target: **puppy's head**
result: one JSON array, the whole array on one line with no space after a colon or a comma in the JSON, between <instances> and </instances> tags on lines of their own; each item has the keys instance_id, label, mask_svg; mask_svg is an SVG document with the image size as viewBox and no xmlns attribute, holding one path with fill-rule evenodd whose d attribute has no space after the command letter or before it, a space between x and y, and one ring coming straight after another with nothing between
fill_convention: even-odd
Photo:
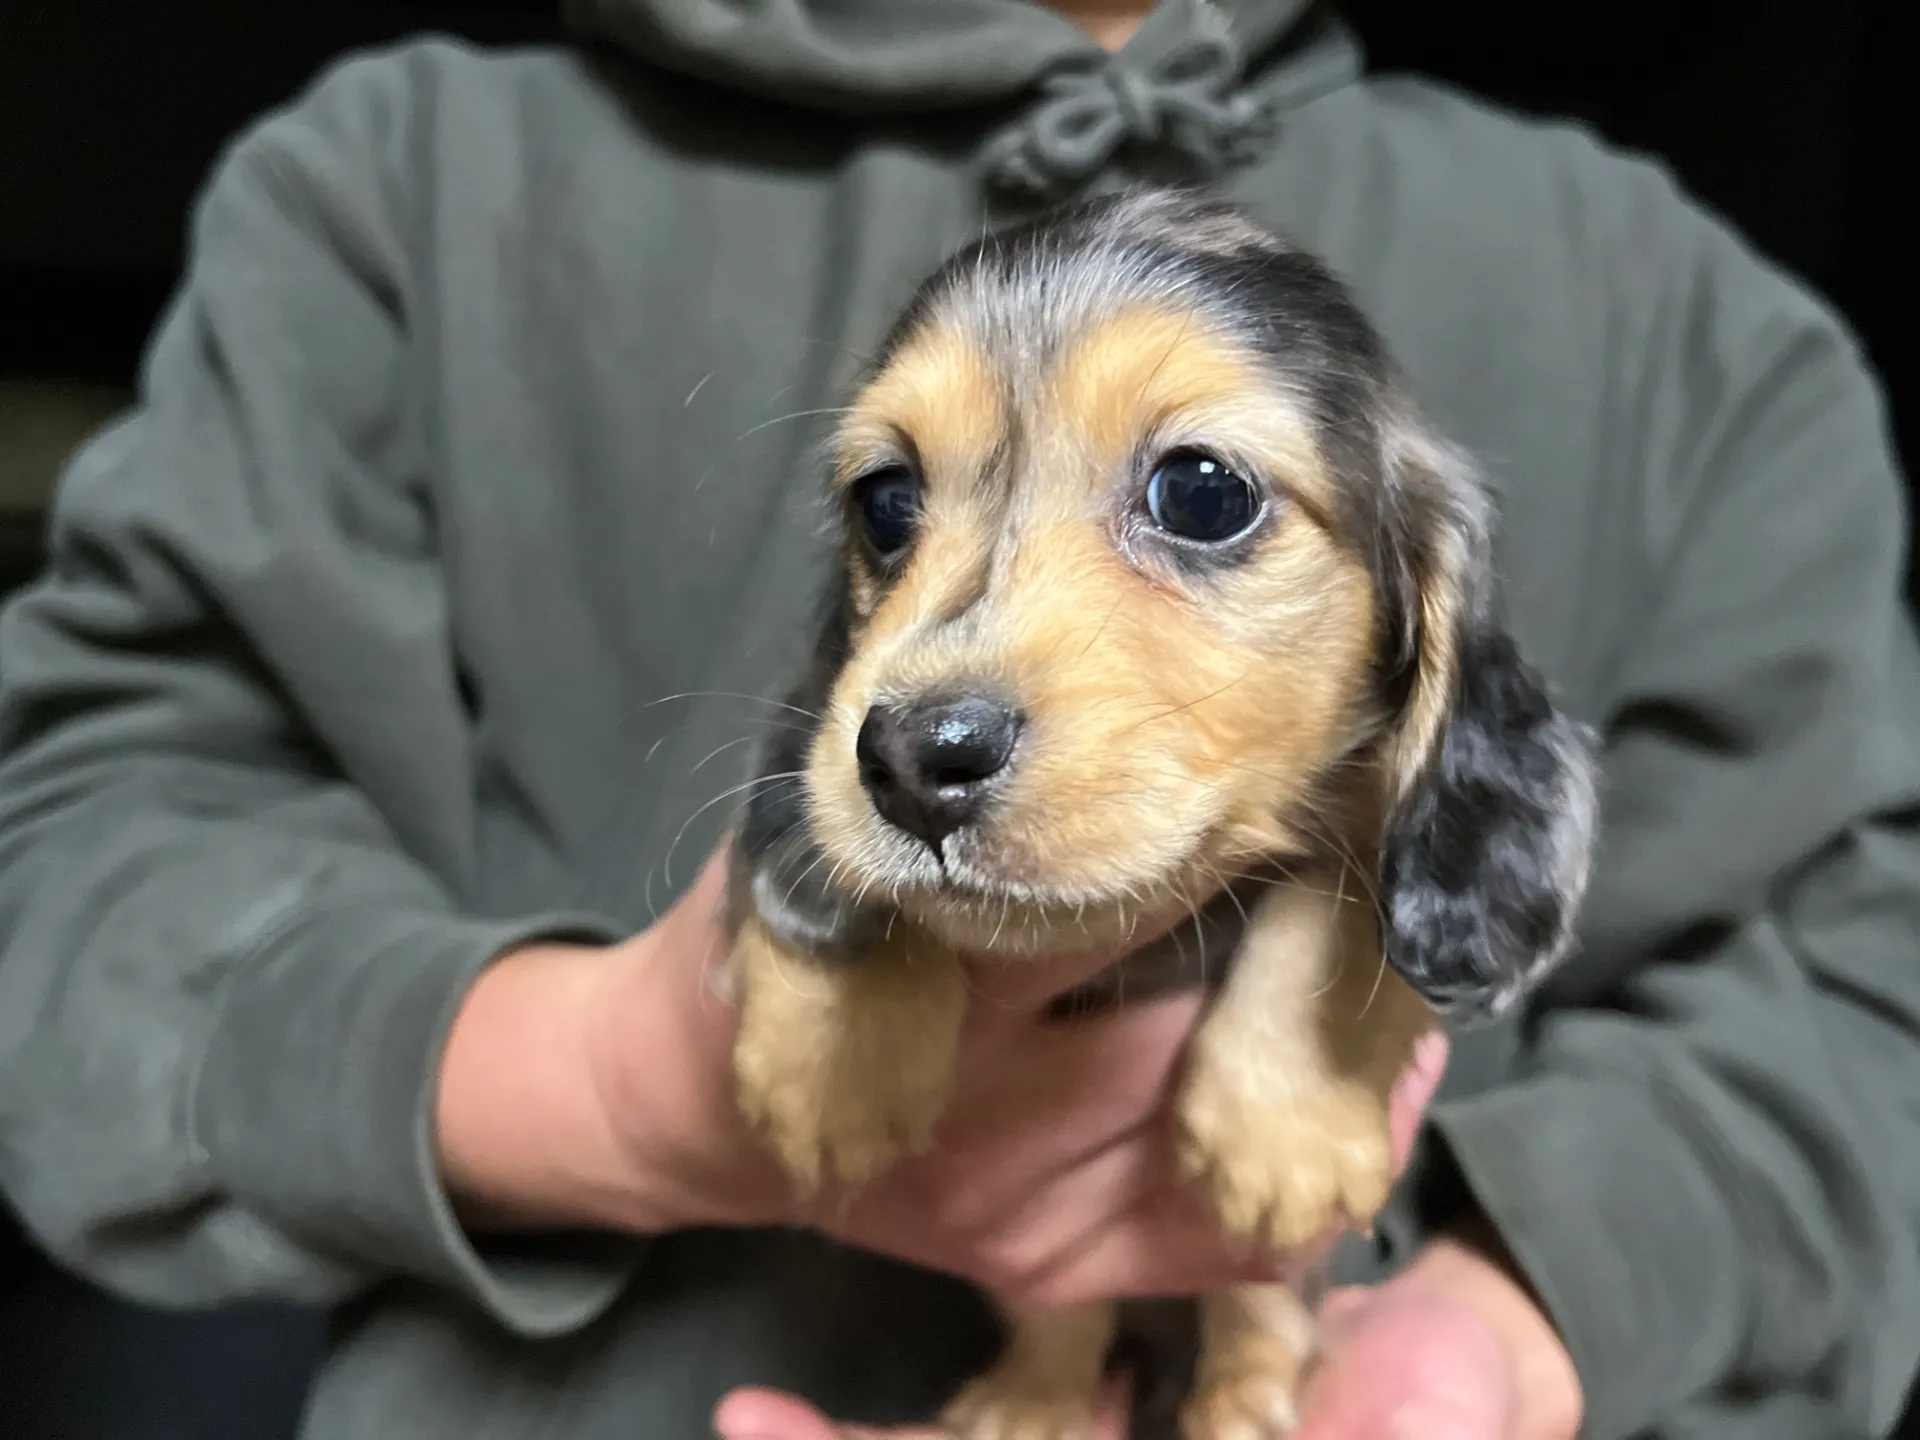
<instances>
[{"instance_id":1,"label":"puppy's head","mask_svg":"<svg viewBox=\"0 0 1920 1440\"><path fill-rule=\"evenodd\" d=\"M1593 806L1588 751L1491 615L1486 498L1471 468L1420 425L1366 319L1323 267L1227 208L1175 194L1105 198L981 242L932 277L900 321L834 441L832 497L845 531L841 584L802 704L820 720L774 759L801 772L799 789L767 788L747 817L747 850L765 856L755 892L763 914L815 946L846 940L896 909L962 948L1016 951L1108 945L1199 902L1256 864L1336 857L1377 877L1386 953L1397 969L1439 1005L1499 1009L1564 948L1585 875Z\"/></svg>"}]
</instances>

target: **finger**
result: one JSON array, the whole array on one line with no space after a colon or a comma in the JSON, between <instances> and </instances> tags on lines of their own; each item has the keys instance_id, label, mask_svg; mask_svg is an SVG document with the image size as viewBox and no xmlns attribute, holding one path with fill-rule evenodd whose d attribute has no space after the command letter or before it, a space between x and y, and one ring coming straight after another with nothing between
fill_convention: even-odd
<instances>
[{"instance_id":1,"label":"finger","mask_svg":"<svg viewBox=\"0 0 1920 1440\"><path fill-rule=\"evenodd\" d=\"M947 1432L932 1426L896 1427L835 1426L814 1408L792 1396L769 1390L741 1389L727 1396L716 1410L712 1425L722 1440L953 1440ZM1117 1374L1104 1382L1095 1404L1094 1421L1089 1440L1127 1440L1131 1389L1129 1377Z\"/></svg>"},{"instance_id":2,"label":"finger","mask_svg":"<svg viewBox=\"0 0 1920 1440\"><path fill-rule=\"evenodd\" d=\"M1132 1406L1132 1382L1130 1374L1122 1372L1109 1376L1103 1383L1095 1404L1091 1440L1127 1440Z\"/></svg>"},{"instance_id":3,"label":"finger","mask_svg":"<svg viewBox=\"0 0 1920 1440\"><path fill-rule=\"evenodd\" d=\"M729 998L726 961L730 938L725 911L730 862L728 846L724 841L705 861L689 887L650 928L635 939L640 943L652 942L650 948L658 963L669 963L697 985L701 1003L700 1018L731 1024L732 1006L712 1002Z\"/></svg>"},{"instance_id":4,"label":"finger","mask_svg":"<svg viewBox=\"0 0 1920 1440\"><path fill-rule=\"evenodd\" d=\"M1409 1066L1396 1081L1390 1099L1390 1131L1396 1170L1405 1166L1427 1111L1442 1082L1449 1057L1450 1045L1444 1032L1435 1029L1417 1043Z\"/></svg>"},{"instance_id":5,"label":"finger","mask_svg":"<svg viewBox=\"0 0 1920 1440\"><path fill-rule=\"evenodd\" d=\"M717 915L723 899L731 863L731 837L723 835L717 847L710 853L692 882L676 903L676 908L699 909L704 915Z\"/></svg>"},{"instance_id":6,"label":"finger","mask_svg":"<svg viewBox=\"0 0 1920 1440\"><path fill-rule=\"evenodd\" d=\"M1347 1336L1364 1322L1366 1309L1376 1293L1370 1286L1344 1286L1332 1289L1323 1297L1314 1315L1313 1348L1303 1363L1295 1381L1296 1400L1303 1412L1310 1412L1319 1387L1321 1370L1328 1357L1339 1353Z\"/></svg>"},{"instance_id":7,"label":"finger","mask_svg":"<svg viewBox=\"0 0 1920 1440\"><path fill-rule=\"evenodd\" d=\"M1328 1292L1320 1304L1316 1319L1321 1344L1326 1347L1336 1344L1339 1336L1356 1321L1374 1292L1367 1287L1354 1285L1338 1287Z\"/></svg>"},{"instance_id":8,"label":"finger","mask_svg":"<svg viewBox=\"0 0 1920 1440\"><path fill-rule=\"evenodd\" d=\"M945 1432L933 1427L902 1427L889 1429L835 1424L805 1401L781 1392L751 1388L736 1390L723 1399L713 1415L713 1428L721 1440L952 1440Z\"/></svg>"},{"instance_id":9,"label":"finger","mask_svg":"<svg viewBox=\"0 0 1920 1440\"><path fill-rule=\"evenodd\" d=\"M1512 1368L1494 1336L1483 1325L1465 1324L1453 1307L1424 1298L1394 1297L1390 1291L1365 1291L1342 1297L1321 1328L1319 1351L1297 1386L1303 1420L1297 1440L1373 1440L1407 1434L1426 1440L1496 1440L1511 1434Z\"/></svg>"},{"instance_id":10,"label":"finger","mask_svg":"<svg viewBox=\"0 0 1920 1440\"><path fill-rule=\"evenodd\" d=\"M841 1432L818 1410L795 1397L771 1390L743 1389L732 1392L721 1401L713 1416L713 1428L721 1440L841 1440Z\"/></svg>"}]
</instances>

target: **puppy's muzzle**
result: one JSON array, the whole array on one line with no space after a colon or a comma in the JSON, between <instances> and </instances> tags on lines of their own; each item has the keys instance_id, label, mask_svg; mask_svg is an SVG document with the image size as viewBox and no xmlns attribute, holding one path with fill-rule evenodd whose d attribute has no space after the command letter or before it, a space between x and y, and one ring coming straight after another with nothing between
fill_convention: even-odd
<instances>
[{"instance_id":1,"label":"puppy's muzzle","mask_svg":"<svg viewBox=\"0 0 1920 1440\"><path fill-rule=\"evenodd\" d=\"M857 736L856 751L862 782L877 812L895 827L923 841L937 853L946 837L978 820L994 795L996 779L1008 769L1024 722L1019 713L1001 701L983 694L927 698L907 705L876 705L870 709Z\"/></svg>"}]
</instances>

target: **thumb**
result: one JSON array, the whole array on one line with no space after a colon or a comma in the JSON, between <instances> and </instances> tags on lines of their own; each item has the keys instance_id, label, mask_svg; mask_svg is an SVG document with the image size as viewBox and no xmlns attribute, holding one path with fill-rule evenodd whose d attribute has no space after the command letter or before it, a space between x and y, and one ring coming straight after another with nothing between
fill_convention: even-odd
<instances>
[{"instance_id":1,"label":"thumb","mask_svg":"<svg viewBox=\"0 0 1920 1440\"><path fill-rule=\"evenodd\" d=\"M1420 1436L1420 1440L1506 1440L1513 1435L1513 1379L1510 1361L1494 1336L1456 1305L1431 1297L1397 1293L1390 1288L1333 1292L1323 1307L1318 1352L1297 1388L1302 1422L1297 1440L1374 1440L1378 1437Z\"/></svg>"}]
</instances>

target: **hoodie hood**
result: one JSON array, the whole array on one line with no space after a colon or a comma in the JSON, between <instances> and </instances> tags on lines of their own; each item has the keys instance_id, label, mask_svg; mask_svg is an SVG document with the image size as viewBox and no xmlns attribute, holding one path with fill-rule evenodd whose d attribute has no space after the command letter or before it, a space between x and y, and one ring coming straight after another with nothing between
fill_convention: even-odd
<instances>
[{"instance_id":1,"label":"hoodie hood","mask_svg":"<svg viewBox=\"0 0 1920 1440\"><path fill-rule=\"evenodd\" d=\"M567 0L564 11L573 34L631 52L652 65L737 92L843 117L895 117L982 110L984 160L989 183L1041 197L1092 181L1123 146L1165 149L1207 174L1230 162L1283 112L1358 76L1362 63L1355 38L1315 0L1162 0L1122 51L1110 54L1064 16L1032 0Z\"/></svg>"}]
</instances>

